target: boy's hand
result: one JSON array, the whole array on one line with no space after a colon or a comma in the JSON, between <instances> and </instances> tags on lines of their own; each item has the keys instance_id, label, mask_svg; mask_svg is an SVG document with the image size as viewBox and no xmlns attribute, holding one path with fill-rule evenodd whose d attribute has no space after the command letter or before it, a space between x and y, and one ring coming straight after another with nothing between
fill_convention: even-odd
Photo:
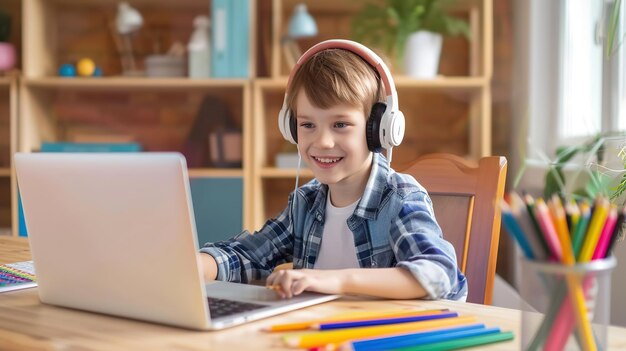
<instances>
[{"instance_id":1,"label":"boy's hand","mask_svg":"<svg viewBox=\"0 0 626 351\"><path fill-rule=\"evenodd\" d=\"M329 294L342 294L344 283L343 274L337 270L322 270L300 269L296 270L290 269L286 269L273 272L267 279L266 285L271 288L276 290L281 298L289 298L300 294L304 291L310 291Z\"/></svg>"}]
</instances>

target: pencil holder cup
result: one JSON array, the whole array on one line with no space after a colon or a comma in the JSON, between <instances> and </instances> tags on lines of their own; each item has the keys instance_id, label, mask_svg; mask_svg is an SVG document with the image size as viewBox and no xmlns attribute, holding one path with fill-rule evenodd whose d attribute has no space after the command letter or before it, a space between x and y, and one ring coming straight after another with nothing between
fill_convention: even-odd
<instances>
[{"instance_id":1,"label":"pencil holder cup","mask_svg":"<svg viewBox=\"0 0 626 351\"><path fill-rule=\"evenodd\" d=\"M520 289L522 300L522 318L521 341L523 350L605 350L607 345L607 330L610 320L610 306L611 274L617 260L611 255L609 258L596 260L587 263L568 266L563 264L522 260L522 285Z\"/></svg>"}]
</instances>

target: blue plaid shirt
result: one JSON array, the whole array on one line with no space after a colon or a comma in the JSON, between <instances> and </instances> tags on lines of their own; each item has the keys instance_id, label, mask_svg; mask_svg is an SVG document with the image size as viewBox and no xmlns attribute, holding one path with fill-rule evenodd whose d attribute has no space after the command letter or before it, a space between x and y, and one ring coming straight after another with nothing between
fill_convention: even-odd
<instances>
[{"instance_id":1,"label":"blue plaid shirt","mask_svg":"<svg viewBox=\"0 0 626 351\"><path fill-rule=\"evenodd\" d=\"M384 156L374 153L371 173L364 192L353 214L348 218L347 223L354 236L357 258L361 268L401 267L410 271L428 293L429 299L444 298L464 301L467 296L467 283L462 273L458 270L453 246L443 238L441 230L435 218L431 200L426 191L412 176L395 172L389 168ZM212 255L218 264L218 280L237 282L247 282L266 278L278 264L293 261L294 268L313 268L320 250L325 216L325 210L328 187L314 179L290 194L287 207L275 218L268 220L262 228L253 234L245 231L230 240L206 244L200 251Z\"/></svg>"}]
</instances>

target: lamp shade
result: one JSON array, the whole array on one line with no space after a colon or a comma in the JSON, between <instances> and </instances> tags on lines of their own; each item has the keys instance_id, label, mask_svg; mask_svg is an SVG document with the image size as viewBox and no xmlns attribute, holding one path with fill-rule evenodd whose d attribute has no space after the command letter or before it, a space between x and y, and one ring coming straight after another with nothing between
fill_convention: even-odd
<instances>
[{"instance_id":1,"label":"lamp shade","mask_svg":"<svg viewBox=\"0 0 626 351\"><path fill-rule=\"evenodd\" d=\"M288 32L289 37L294 38L301 38L314 36L318 34L316 22L308 12L305 4L299 4L295 6L294 11L289 23Z\"/></svg>"},{"instance_id":2,"label":"lamp shade","mask_svg":"<svg viewBox=\"0 0 626 351\"><path fill-rule=\"evenodd\" d=\"M143 24L143 18L139 12L134 8L130 6L127 2L121 2L118 6L118 10L116 19L116 23L117 31L121 34L128 34L133 32L139 29Z\"/></svg>"}]
</instances>

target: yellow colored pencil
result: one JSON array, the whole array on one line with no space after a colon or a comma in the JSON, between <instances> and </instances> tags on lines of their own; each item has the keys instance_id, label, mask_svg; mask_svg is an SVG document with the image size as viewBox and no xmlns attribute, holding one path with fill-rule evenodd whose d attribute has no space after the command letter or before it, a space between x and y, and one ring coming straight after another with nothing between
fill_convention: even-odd
<instances>
[{"instance_id":1,"label":"yellow colored pencil","mask_svg":"<svg viewBox=\"0 0 626 351\"><path fill-rule=\"evenodd\" d=\"M308 320L310 321L273 325L262 329L263 331L272 332L279 332L303 330L311 329L311 325L329 322L334 322L355 321L374 318L387 318L404 317L424 315L434 314L447 312L447 309L417 310L403 310L395 309L393 310L369 311L361 311L341 314L322 319Z\"/></svg>"},{"instance_id":2,"label":"yellow colored pencil","mask_svg":"<svg viewBox=\"0 0 626 351\"><path fill-rule=\"evenodd\" d=\"M606 198L599 198L596 202L595 210L592 216L590 224L585 236L581 250L578 256L578 262L589 262L593 255L608 214L609 202Z\"/></svg>"},{"instance_id":3,"label":"yellow colored pencil","mask_svg":"<svg viewBox=\"0 0 626 351\"><path fill-rule=\"evenodd\" d=\"M586 311L585 299L580 280L575 276L568 274L566 277L567 283L577 322L579 331L585 350L595 350L596 346L594 341L590 323ZM560 200L557 196L552 198L550 209L552 213L559 240L561 245L562 253L562 262L567 265L574 265L576 262L574 255L570 236L568 233L565 211Z\"/></svg>"},{"instance_id":4,"label":"yellow colored pencil","mask_svg":"<svg viewBox=\"0 0 626 351\"><path fill-rule=\"evenodd\" d=\"M457 317L409 323L368 327L350 328L338 330L325 331L301 335L289 336L285 336L283 339L286 344L291 347L308 348L329 344L340 343L349 340L367 337L372 337L407 332L431 330L451 326L475 323L477 319L473 316L466 316L464 317Z\"/></svg>"}]
</instances>

